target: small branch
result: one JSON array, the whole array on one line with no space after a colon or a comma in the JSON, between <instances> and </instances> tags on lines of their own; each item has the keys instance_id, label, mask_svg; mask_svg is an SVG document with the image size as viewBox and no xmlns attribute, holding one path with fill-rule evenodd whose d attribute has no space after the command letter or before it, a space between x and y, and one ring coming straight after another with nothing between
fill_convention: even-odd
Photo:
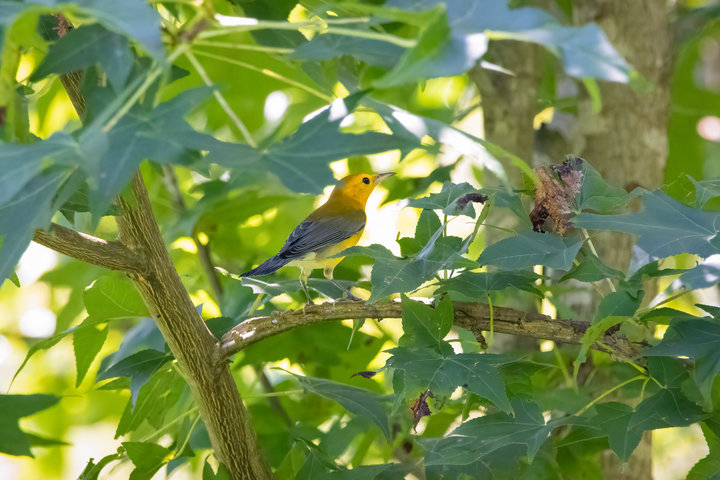
<instances>
[{"instance_id":1,"label":"small branch","mask_svg":"<svg viewBox=\"0 0 720 480\"><path fill-rule=\"evenodd\" d=\"M113 270L117 270L129 273L144 273L146 266L143 256L131 251L119 242L113 241L108 241L55 224L52 224L48 230L35 230L33 241L57 252L88 263Z\"/></svg>"},{"instance_id":2,"label":"small branch","mask_svg":"<svg viewBox=\"0 0 720 480\"><path fill-rule=\"evenodd\" d=\"M220 345L223 357L227 358L245 348L266 338L301 326L331 321L358 318L402 318L401 303L369 304L353 301L340 301L338 302L307 306L301 310L290 310L280 314L247 319L225 334ZM508 308L494 306L491 311L488 305L478 303L454 302L455 325L469 330L478 338L482 337L482 332L490 329L491 315L494 332L551 340L562 343L580 344L583 335L589 326L589 322L557 319L541 314L529 313ZM630 358L639 354L646 345L631 342L619 334L611 334L601 339L603 344L610 345L618 356Z\"/></svg>"}]
</instances>

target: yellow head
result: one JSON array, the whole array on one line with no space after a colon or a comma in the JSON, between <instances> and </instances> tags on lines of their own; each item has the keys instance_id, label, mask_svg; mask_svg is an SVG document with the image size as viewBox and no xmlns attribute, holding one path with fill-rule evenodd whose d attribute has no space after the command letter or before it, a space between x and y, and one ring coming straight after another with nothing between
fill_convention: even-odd
<instances>
[{"instance_id":1,"label":"yellow head","mask_svg":"<svg viewBox=\"0 0 720 480\"><path fill-rule=\"evenodd\" d=\"M354 204L361 208L365 207L367 200L375 187L385 179L396 174L393 172L375 174L360 174L350 175L338 181L332 193L328 202L335 202L340 201Z\"/></svg>"}]
</instances>

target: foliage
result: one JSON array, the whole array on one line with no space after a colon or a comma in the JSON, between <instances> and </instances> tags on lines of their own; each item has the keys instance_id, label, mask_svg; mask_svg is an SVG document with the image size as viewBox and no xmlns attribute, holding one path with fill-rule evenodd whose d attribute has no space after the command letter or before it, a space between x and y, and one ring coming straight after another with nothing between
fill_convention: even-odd
<instances>
[{"instance_id":1,"label":"foliage","mask_svg":"<svg viewBox=\"0 0 720 480\"><path fill-rule=\"evenodd\" d=\"M509 1L263 2L215 0L202 3L171 1L0 1L0 273L2 302L21 302L14 270L37 229L55 222L112 242L117 236L118 197L134 202L126 187L137 169L142 170L162 233L186 289L216 337L247 318L302 306L305 297L291 267L270 278L252 279L217 272L244 272L277 251L294 225L312 210L313 200L341 172L396 170L380 193L397 213L399 199L406 199L401 233L388 223L369 223L370 241L346 251L334 284L317 277L308 283L318 299L341 296L348 287L369 304L400 299L403 321L364 319L303 327L265 340L238 353L230 365L262 447L278 479L394 479L410 472L428 478L572 478L601 471L600 451L609 449L626 462L647 430L700 424L710 451L692 470L689 479L713 478L720 462L717 386L720 308L691 302L696 289L718 286L720 249L719 171L692 163L683 171L674 160L688 117L671 122L671 162L667 179L683 176L661 190L631 192L607 183L589 162L569 163L582 181L565 213L573 227L564 235L532 231L527 207L533 188L519 190L508 173L519 169L535 188L538 180L522 159L464 129L462 122L478 108L466 73L473 68L502 69L483 60L490 42L527 41L547 48L546 73L554 79L589 79L627 83L641 76L620 56L597 25L574 26L538 7L511 8ZM150 479L159 469L192 471L204 478L227 478L225 467L217 462L191 390L129 277L65 258L40 280L52 294L57 331L37 342L0 322L0 329L23 346L12 389L45 393L0 395L0 453L17 456L36 456L57 469L44 477L99 479L119 463L132 479ZM535 348L500 353L491 341L454 325L453 301L480 302L530 311L549 301L563 317L573 317L567 296L587 290L591 283L596 306L575 345L552 344L552 354ZM76 423L91 424L101 421L114 422L116 446L78 472L54 458ZM594 249L601 230L634 234L633 262L626 272L605 264ZM648 347L636 359L613 356L602 340L607 332ZM681 81L698 58L697 38L681 54L676 86L682 106L703 101L684 94ZM81 69L76 91L87 101L86 108L74 114L60 79ZM93 403L83 414L66 406L79 394ZM52 366L52 352L74 355L74 365ZM78 27L58 37L58 13ZM29 378L39 364L49 368L34 385ZM499 228L503 237L488 244L486 233ZM491 211L512 225L492 225ZM654 296L649 278L663 286ZM639 211L627 206L638 196ZM54 425L52 417L73 417Z\"/></svg>"}]
</instances>

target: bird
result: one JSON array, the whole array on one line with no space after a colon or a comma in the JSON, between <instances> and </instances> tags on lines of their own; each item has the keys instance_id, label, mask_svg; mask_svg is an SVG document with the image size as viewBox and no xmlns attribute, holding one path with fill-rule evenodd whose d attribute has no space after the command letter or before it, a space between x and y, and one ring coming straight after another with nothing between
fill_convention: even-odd
<instances>
[{"instance_id":1,"label":"bird","mask_svg":"<svg viewBox=\"0 0 720 480\"><path fill-rule=\"evenodd\" d=\"M365 208L369 197L375 187L388 177L395 175L394 171L376 174L355 174L347 176L337 182L327 201L311 213L291 232L284 245L278 253L258 266L242 274L241 277L252 277L270 274L287 265L301 267L300 282L309 303L313 303L308 290L307 281L312 269L323 268L324 277L333 282L333 270L344 257L334 257L339 253L357 244L363 233L366 223Z\"/></svg>"}]
</instances>

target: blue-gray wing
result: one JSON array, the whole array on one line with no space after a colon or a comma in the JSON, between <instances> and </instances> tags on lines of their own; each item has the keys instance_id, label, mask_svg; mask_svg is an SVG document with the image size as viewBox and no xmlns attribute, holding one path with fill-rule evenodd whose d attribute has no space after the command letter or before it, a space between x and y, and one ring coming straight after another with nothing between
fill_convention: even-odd
<instances>
[{"instance_id":1,"label":"blue-gray wing","mask_svg":"<svg viewBox=\"0 0 720 480\"><path fill-rule=\"evenodd\" d=\"M310 253L317 252L325 248L343 241L362 231L365 225L366 217L364 211L357 210L340 216L335 216L316 219L307 219L297 226L291 234L277 256L284 259L299 259Z\"/></svg>"}]
</instances>

